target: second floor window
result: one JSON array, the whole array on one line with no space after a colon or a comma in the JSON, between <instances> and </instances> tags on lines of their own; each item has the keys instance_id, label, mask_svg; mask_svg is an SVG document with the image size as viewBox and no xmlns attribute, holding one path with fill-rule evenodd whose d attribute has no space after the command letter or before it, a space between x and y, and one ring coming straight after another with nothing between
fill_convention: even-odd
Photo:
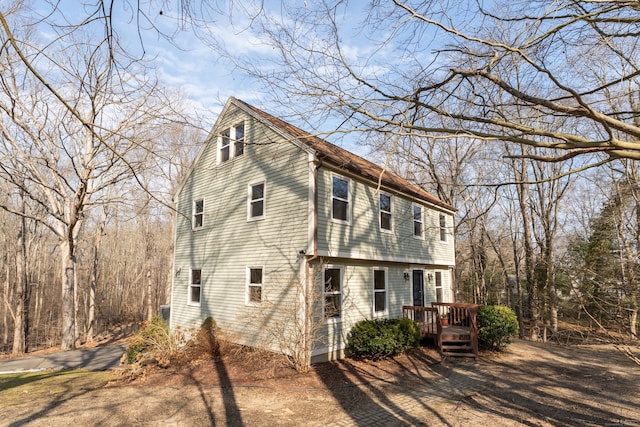
<instances>
[{"instance_id":1,"label":"second floor window","mask_svg":"<svg viewBox=\"0 0 640 427\"><path fill-rule=\"evenodd\" d=\"M348 212L349 210L349 182L345 179L335 176L332 179L332 218L339 221L348 222L349 218Z\"/></svg>"},{"instance_id":2,"label":"second floor window","mask_svg":"<svg viewBox=\"0 0 640 427\"><path fill-rule=\"evenodd\" d=\"M260 182L249 186L248 218L251 219L259 219L264 218L265 202L265 182Z\"/></svg>"},{"instance_id":3,"label":"second floor window","mask_svg":"<svg viewBox=\"0 0 640 427\"><path fill-rule=\"evenodd\" d=\"M204 207L204 199L198 199L193 202L192 215L192 229L198 229L203 227Z\"/></svg>"},{"instance_id":4,"label":"second floor window","mask_svg":"<svg viewBox=\"0 0 640 427\"><path fill-rule=\"evenodd\" d=\"M443 214L439 214L439 219L440 240L440 241L445 242L447 241L447 235L446 216Z\"/></svg>"},{"instance_id":5,"label":"second floor window","mask_svg":"<svg viewBox=\"0 0 640 427\"><path fill-rule=\"evenodd\" d=\"M413 205L413 236L422 238L423 233L423 224L422 207L419 205Z\"/></svg>"},{"instance_id":6,"label":"second floor window","mask_svg":"<svg viewBox=\"0 0 640 427\"><path fill-rule=\"evenodd\" d=\"M391 195L381 193L379 206L380 212L380 229L387 231L392 231L392 223L391 200Z\"/></svg>"}]
</instances>

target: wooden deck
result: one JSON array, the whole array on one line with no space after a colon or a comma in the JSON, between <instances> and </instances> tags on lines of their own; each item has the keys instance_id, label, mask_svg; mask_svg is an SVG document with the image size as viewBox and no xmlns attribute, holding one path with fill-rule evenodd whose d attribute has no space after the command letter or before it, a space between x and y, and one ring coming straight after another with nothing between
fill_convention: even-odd
<instances>
[{"instance_id":1,"label":"wooden deck","mask_svg":"<svg viewBox=\"0 0 640 427\"><path fill-rule=\"evenodd\" d=\"M450 303L432 303L431 307L413 306L403 306L403 317L412 319L419 325L422 335L433 340L441 354L448 356L461 357L478 357L478 343L477 310L479 306L474 304Z\"/></svg>"}]
</instances>

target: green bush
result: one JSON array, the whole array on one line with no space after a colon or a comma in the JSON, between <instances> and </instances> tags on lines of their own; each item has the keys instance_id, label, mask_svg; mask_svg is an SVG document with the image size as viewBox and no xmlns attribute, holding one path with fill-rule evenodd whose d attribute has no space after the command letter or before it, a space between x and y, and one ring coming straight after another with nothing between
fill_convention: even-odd
<instances>
[{"instance_id":1,"label":"green bush","mask_svg":"<svg viewBox=\"0 0 640 427\"><path fill-rule=\"evenodd\" d=\"M499 351L503 350L510 342L510 338L519 333L519 327L516 315L509 307L496 305L493 306L480 306L478 313L479 337L479 345L481 349Z\"/></svg>"},{"instance_id":2,"label":"green bush","mask_svg":"<svg viewBox=\"0 0 640 427\"><path fill-rule=\"evenodd\" d=\"M369 358L374 360L392 356L403 352L413 347L417 346L421 338L419 329L416 323L409 319L376 319L372 320L363 320L356 323L351 330L348 336L348 351L350 356L357 358Z\"/></svg>"}]
</instances>

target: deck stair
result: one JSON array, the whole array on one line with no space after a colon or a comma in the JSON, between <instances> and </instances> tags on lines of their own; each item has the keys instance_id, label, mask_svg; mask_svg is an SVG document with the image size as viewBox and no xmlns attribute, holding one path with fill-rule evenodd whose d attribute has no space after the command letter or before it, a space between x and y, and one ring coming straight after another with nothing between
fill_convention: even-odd
<instances>
[{"instance_id":1,"label":"deck stair","mask_svg":"<svg viewBox=\"0 0 640 427\"><path fill-rule=\"evenodd\" d=\"M432 307L408 306L403 306L403 317L410 318L418 323L423 336L433 339L438 349L443 356L456 357L478 357L478 336L477 315L478 305L458 303L432 303Z\"/></svg>"}]
</instances>

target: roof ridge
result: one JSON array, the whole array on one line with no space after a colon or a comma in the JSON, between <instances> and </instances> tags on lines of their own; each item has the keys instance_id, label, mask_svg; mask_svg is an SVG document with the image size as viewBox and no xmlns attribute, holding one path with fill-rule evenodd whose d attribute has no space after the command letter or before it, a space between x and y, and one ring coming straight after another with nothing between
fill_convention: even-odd
<instances>
[{"instance_id":1,"label":"roof ridge","mask_svg":"<svg viewBox=\"0 0 640 427\"><path fill-rule=\"evenodd\" d=\"M328 161L336 167L349 171L364 178L378 182L385 186L400 192L407 193L412 196L451 211L456 211L454 207L443 201L417 185L410 182L397 174L345 149L325 140L283 120L239 99L231 97L230 101L241 104L253 111L260 118L269 122L274 126L287 133L321 155L324 161Z\"/></svg>"}]
</instances>

